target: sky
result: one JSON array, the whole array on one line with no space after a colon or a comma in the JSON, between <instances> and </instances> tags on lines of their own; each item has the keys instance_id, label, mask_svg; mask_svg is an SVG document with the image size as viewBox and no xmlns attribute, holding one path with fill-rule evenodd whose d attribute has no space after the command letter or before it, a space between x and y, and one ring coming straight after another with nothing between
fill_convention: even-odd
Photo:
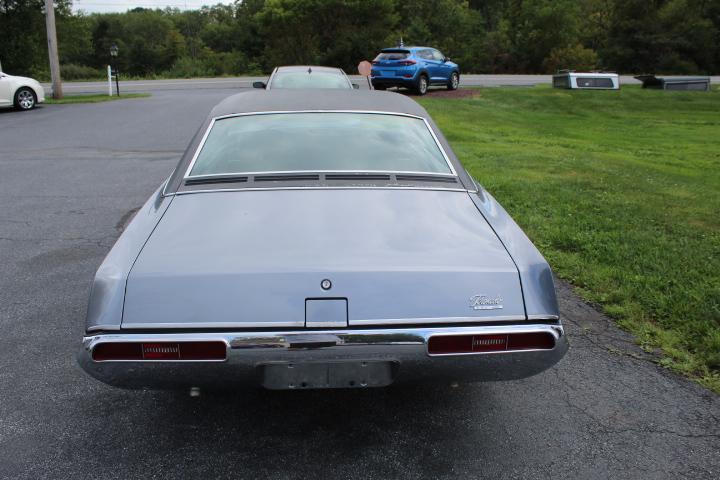
<instances>
[{"instance_id":1,"label":"sky","mask_svg":"<svg viewBox=\"0 0 720 480\"><path fill-rule=\"evenodd\" d=\"M204 5L214 5L219 3L228 4L233 3L235 0L73 0L73 11L76 12L82 10L87 13L104 12L124 12L130 9L139 7L150 8L158 8L162 9L169 7L183 9L198 9Z\"/></svg>"}]
</instances>

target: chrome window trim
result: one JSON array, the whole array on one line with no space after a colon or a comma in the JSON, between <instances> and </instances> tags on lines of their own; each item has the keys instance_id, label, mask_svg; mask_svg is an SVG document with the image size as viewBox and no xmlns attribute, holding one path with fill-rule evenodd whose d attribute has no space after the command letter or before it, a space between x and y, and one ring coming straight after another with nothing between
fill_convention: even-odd
<instances>
[{"instance_id":1,"label":"chrome window trim","mask_svg":"<svg viewBox=\"0 0 720 480\"><path fill-rule=\"evenodd\" d=\"M164 195L166 196L183 195L201 193L230 192L243 192L264 191L287 190L358 190L362 189L367 190L412 190L435 191L442 191L468 193L477 193L476 191L472 191L461 188L426 187L408 186L386 186L384 187L374 186L285 186L283 187L250 187L223 189L203 189L178 191Z\"/></svg>"},{"instance_id":2,"label":"chrome window trim","mask_svg":"<svg viewBox=\"0 0 720 480\"><path fill-rule=\"evenodd\" d=\"M559 316L557 315L539 314L533 315L528 315L528 320L542 320L557 321L559 320Z\"/></svg>"},{"instance_id":3,"label":"chrome window trim","mask_svg":"<svg viewBox=\"0 0 720 480\"><path fill-rule=\"evenodd\" d=\"M225 115L212 118L199 144L194 153L189 165L184 174L183 180L199 178L210 178L222 176L241 175L280 174L299 173L297 174L320 173L375 173L398 174L418 174L457 177L457 173L448 156L426 118L415 115L405 113L369 110L283 110L279 111L266 111L248 112ZM289 114L302 114L304 113L338 113L384 115L407 117L422 120L432 137L437 147L441 153L451 173L384 170L327 170L323 171L309 170L241 172L225 172L216 174L194 175L190 174L197 160L216 121L231 118L258 115Z\"/></svg>"}]
</instances>

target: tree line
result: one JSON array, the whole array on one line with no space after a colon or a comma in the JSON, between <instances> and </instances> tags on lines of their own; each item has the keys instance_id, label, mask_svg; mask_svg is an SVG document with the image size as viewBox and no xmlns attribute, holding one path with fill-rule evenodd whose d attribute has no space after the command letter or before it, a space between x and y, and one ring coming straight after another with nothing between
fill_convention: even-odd
<instances>
[{"instance_id":1,"label":"tree line","mask_svg":"<svg viewBox=\"0 0 720 480\"><path fill-rule=\"evenodd\" d=\"M135 8L124 13L88 14L71 12L71 0L55 0L61 68L65 79L98 78L110 61L109 48L114 42L119 46L118 68L126 74L142 77L154 76L177 77L258 74L281 64L316 64L338 66L354 74L358 61L374 58L380 48L396 46L401 37L406 44L436 46L460 65L464 73L551 73L558 69L599 69L630 73L713 74L720 72L720 0L239 0L229 6L220 4L190 11ZM44 18L44 0L0 0L0 62L5 72L49 78Z\"/></svg>"}]
</instances>

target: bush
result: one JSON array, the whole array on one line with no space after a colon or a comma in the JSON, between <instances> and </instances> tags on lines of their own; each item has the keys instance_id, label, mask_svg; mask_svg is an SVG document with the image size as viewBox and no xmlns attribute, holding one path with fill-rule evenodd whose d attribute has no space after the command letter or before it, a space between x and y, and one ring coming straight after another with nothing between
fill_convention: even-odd
<instances>
[{"instance_id":1,"label":"bush","mask_svg":"<svg viewBox=\"0 0 720 480\"><path fill-rule=\"evenodd\" d=\"M579 44L577 45L553 49L543 62L543 67L547 73L554 73L561 69L566 69L582 71L592 70L598 67L598 58L597 54L594 50L586 48Z\"/></svg>"},{"instance_id":2,"label":"bush","mask_svg":"<svg viewBox=\"0 0 720 480\"><path fill-rule=\"evenodd\" d=\"M253 74L259 72L260 68L256 63L249 62L247 58L243 53L235 51L229 52L216 52L206 49L203 53L201 58L182 57L177 60L169 70L163 72L163 76L185 78L198 77L207 77L228 75Z\"/></svg>"},{"instance_id":3,"label":"bush","mask_svg":"<svg viewBox=\"0 0 720 480\"><path fill-rule=\"evenodd\" d=\"M182 57L175 61L175 62L170 69L163 73L169 77L186 78L211 76L213 74L207 69L202 60L188 57Z\"/></svg>"},{"instance_id":4,"label":"bush","mask_svg":"<svg viewBox=\"0 0 720 480\"><path fill-rule=\"evenodd\" d=\"M107 75L105 71L87 66L74 64L68 64L66 65L61 65L61 76L63 80L89 80L101 78L105 78Z\"/></svg>"}]
</instances>

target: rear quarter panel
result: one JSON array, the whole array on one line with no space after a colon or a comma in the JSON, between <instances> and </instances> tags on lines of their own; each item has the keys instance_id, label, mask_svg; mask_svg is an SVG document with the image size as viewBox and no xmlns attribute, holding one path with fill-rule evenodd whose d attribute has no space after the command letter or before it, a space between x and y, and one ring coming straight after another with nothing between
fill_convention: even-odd
<instances>
[{"instance_id":1,"label":"rear quarter panel","mask_svg":"<svg viewBox=\"0 0 720 480\"><path fill-rule=\"evenodd\" d=\"M163 184L140 209L121 235L100 266L94 278L86 318L86 331L105 330L119 330L121 325L126 283L130 271L141 250L172 201L174 197L166 197L162 195Z\"/></svg>"}]
</instances>

